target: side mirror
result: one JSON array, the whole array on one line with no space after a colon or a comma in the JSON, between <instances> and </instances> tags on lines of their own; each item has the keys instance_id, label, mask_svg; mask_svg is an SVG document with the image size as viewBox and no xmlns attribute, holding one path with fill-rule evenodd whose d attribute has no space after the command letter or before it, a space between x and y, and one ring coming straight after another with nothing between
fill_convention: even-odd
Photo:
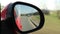
<instances>
[{"instance_id":1,"label":"side mirror","mask_svg":"<svg viewBox=\"0 0 60 34\"><path fill-rule=\"evenodd\" d=\"M21 33L28 33L36 31L42 28L44 24L44 16L41 10L37 7L31 4L23 2L15 2L13 5L12 9L12 13L14 21L14 25L16 30Z\"/></svg>"}]
</instances>

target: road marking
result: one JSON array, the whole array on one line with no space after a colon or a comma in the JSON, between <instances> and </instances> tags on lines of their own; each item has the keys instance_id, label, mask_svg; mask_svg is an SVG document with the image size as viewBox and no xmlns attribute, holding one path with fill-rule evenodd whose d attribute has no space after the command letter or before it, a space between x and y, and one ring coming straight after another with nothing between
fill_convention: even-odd
<instances>
[{"instance_id":1,"label":"road marking","mask_svg":"<svg viewBox=\"0 0 60 34\"><path fill-rule=\"evenodd\" d=\"M29 16L28 19L31 24L35 29L36 27L32 24L34 23L31 23Z\"/></svg>"}]
</instances>

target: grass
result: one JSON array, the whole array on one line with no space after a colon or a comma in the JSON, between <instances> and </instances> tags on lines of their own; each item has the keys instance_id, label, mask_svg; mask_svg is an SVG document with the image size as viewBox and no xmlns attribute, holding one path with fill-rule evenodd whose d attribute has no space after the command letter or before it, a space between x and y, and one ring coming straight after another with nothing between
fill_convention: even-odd
<instances>
[{"instance_id":1,"label":"grass","mask_svg":"<svg viewBox=\"0 0 60 34\"><path fill-rule=\"evenodd\" d=\"M32 34L60 34L60 21L57 17L56 14L52 14L50 15L45 15L45 23L42 29L38 31L31 33Z\"/></svg>"}]
</instances>

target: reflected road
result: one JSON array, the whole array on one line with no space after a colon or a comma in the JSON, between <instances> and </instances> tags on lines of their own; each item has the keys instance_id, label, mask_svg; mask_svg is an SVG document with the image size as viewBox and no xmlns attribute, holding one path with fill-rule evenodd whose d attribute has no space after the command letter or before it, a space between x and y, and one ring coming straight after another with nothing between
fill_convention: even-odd
<instances>
[{"instance_id":1,"label":"reflected road","mask_svg":"<svg viewBox=\"0 0 60 34\"><path fill-rule=\"evenodd\" d=\"M25 31L34 29L34 26L31 21L30 21L28 16L21 16L21 21L22 27L22 31Z\"/></svg>"}]
</instances>

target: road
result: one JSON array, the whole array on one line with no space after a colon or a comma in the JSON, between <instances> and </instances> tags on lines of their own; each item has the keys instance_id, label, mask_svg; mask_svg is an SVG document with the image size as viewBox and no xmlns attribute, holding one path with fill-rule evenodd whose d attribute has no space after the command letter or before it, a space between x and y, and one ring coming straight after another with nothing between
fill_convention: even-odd
<instances>
[{"instance_id":1,"label":"road","mask_svg":"<svg viewBox=\"0 0 60 34\"><path fill-rule=\"evenodd\" d=\"M21 21L22 27L23 25L22 31L25 31L30 30L35 28L31 21L30 22L29 17L25 16L21 16Z\"/></svg>"}]
</instances>

